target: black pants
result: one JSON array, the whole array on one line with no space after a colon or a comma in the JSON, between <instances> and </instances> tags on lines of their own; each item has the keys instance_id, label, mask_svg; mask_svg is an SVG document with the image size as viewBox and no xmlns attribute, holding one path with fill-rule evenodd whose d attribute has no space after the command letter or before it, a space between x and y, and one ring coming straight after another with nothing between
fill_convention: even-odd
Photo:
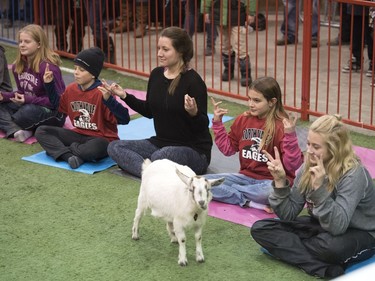
<instances>
[{"instance_id":1,"label":"black pants","mask_svg":"<svg viewBox=\"0 0 375 281\"><path fill-rule=\"evenodd\" d=\"M12 102L6 102L0 104L0 130L4 131L7 137L13 137L14 133L20 130L28 130L33 131L39 126L44 125L63 126L66 117L58 113L58 111L47 108L39 105L31 104L25 104L20 106Z\"/></svg>"},{"instance_id":2,"label":"black pants","mask_svg":"<svg viewBox=\"0 0 375 281\"><path fill-rule=\"evenodd\" d=\"M371 35L371 31L369 25L369 15L362 16L354 15L353 18L353 31L352 54L356 58L358 65L362 65L363 56L362 54L363 48L363 44L367 44L367 55L370 62L372 61L373 51L373 39ZM362 39L363 37L364 35L364 39Z\"/></svg>"},{"instance_id":3,"label":"black pants","mask_svg":"<svg viewBox=\"0 0 375 281\"><path fill-rule=\"evenodd\" d=\"M333 272L339 272L341 266L341 275L348 264L362 261L369 258L375 254L375 239L367 232L355 229L348 229L345 234L336 236L331 235L321 227L318 221L308 216L302 216L293 221L285 221L274 219L267 219L258 221L251 227L251 234L255 241L268 250L271 255L283 261L296 266L300 268L310 275L321 277L333 277L332 272L328 273L326 269L339 268Z\"/></svg>"},{"instance_id":4,"label":"black pants","mask_svg":"<svg viewBox=\"0 0 375 281\"><path fill-rule=\"evenodd\" d=\"M77 133L69 129L52 126L39 126L35 133L36 138L47 154L57 160L61 160L60 157L66 153L71 153L74 155L79 157L86 162L89 162L99 160L108 156L107 151L107 147L109 143L107 139L99 137L87 136Z\"/></svg>"}]
</instances>

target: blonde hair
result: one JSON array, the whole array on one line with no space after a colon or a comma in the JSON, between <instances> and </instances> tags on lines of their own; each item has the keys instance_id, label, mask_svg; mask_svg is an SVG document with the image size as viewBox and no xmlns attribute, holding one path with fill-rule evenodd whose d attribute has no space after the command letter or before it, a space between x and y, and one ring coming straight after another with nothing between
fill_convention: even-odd
<instances>
[{"instance_id":1,"label":"blonde hair","mask_svg":"<svg viewBox=\"0 0 375 281\"><path fill-rule=\"evenodd\" d=\"M176 52L181 54L182 62L181 66L181 70L178 76L173 80L168 89L169 95L173 95L175 90L177 87L181 78L181 76L189 70L189 63L192 58L194 54L193 42L192 41L186 30L176 26L172 26L166 28L162 30L160 37L165 37L170 39L173 47L176 51Z\"/></svg>"},{"instance_id":2,"label":"blonde hair","mask_svg":"<svg viewBox=\"0 0 375 281\"><path fill-rule=\"evenodd\" d=\"M270 101L274 98L277 100L273 107L271 107L267 115L264 129L264 133L260 145L260 149L267 149L271 142L275 134L275 120L281 120L289 117L285 110L282 103L281 95L281 91L280 87L278 83L274 78L270 77L262 77L253 81L249 89L249 90L253 90L263 95L266 100Z\"/></svg>"},{"instance_id":3,"label":"blonde hair","mask_svg":"<svg viewBox=\"0 0 375 281\"><path fill-rule=\"evenodd\" d=\"M18 43L20 40L20 34L25 33L29 34L39 45L40 47L38 52L36 52L35 56L32 61L28 61L19 51L14 62L15 66L15 72L19 74L23 72L28 65L35 73L39 73L39 69L41 61L48 61L53 64L57 65L61 65L61 60L59 55L52 50L49 46L48 39L42 27L35 24L31 24L26 26L19 30L17 37Z\"/></svg>"},{"instance_id":4,"label":"blonde hair","mask_svg":"<svg viewBox=\"0 0 375 281\"><path fill-rule=\"evenodd\" d=\"M327 159L324 164L324 169L325 167L328 183L328 191L332 192L337 182L346 172L359 164L360 160L355 154L352 147L349 131L341 120L342 118L339 114L327 115L322 116L313 122L309 129L311 131L321 136L327 147ZM311 166L310 161L305 161L305 165L299 186L302 194L311 189L311 175L309 170Z\"/></svg>"}]
</instances>

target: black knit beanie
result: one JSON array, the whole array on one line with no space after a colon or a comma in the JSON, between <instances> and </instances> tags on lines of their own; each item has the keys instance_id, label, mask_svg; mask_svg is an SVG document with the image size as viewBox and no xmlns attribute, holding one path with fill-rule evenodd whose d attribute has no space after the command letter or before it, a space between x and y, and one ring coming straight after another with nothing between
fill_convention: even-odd
<instances>
[{"instance_id":1,"label":"black knit beanie","mask_svg":"<svg viewBox=\"0 0 375 281\"><path fill-rule=\"evenodd\" d=\"M88 49L86 49L78 53L74 60L74 64L78 65L86 70L92 74L96 78L98 77L103 67L104 59L105 61L105 56L103 52L100 48L96 47L92 47Z\"/></svg>"}]
</instances>

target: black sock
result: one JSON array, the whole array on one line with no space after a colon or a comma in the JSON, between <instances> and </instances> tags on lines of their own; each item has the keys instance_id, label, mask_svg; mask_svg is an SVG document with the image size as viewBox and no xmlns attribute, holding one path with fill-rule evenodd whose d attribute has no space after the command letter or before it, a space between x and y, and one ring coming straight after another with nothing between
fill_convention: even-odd
<instances>
[{"instance_id":1,"label":"black sock","mask_svg":"<svg viewBox=\"0 0 375 281\"><path fill-rule=\"evenodd\" d=\"M68 159L72 156L74 155L70 152L67 153L65 153L59 157L61 159L66 162L68 162Z\"/></svg>"}]
</instances>

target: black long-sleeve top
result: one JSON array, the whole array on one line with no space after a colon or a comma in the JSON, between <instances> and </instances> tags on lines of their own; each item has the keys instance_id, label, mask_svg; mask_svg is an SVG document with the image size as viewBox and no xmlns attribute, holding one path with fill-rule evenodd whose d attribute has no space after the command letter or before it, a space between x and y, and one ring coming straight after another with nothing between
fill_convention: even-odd
<instances>
[{"instance_id":1,"label":"black long-sleeve top","mask_svg":"<svg viewBox=\"0 0 375 281\"><path fill-rule=\"evenodd\" d=\"M209 120L207 114L207 88L203 80L195 70L191 69L182 74L180 81L173 95L168 93L168 88L172 80L168 79L164 76L164 67L157 67L151 72L148 84L146 100L141 100L132 95L127 93L127 97L123 100L134 110L147 118L153 118L154 125L156 136L151 137L150 140L153 144L159 147L172 146L187 146L192 148L198 152L206 155L209 164L211 159L212 138L209 131ZM184 108L184 98L185 94L195 98L198 108L197 116L191 117Z\"/></svg>"}]
</instances>

